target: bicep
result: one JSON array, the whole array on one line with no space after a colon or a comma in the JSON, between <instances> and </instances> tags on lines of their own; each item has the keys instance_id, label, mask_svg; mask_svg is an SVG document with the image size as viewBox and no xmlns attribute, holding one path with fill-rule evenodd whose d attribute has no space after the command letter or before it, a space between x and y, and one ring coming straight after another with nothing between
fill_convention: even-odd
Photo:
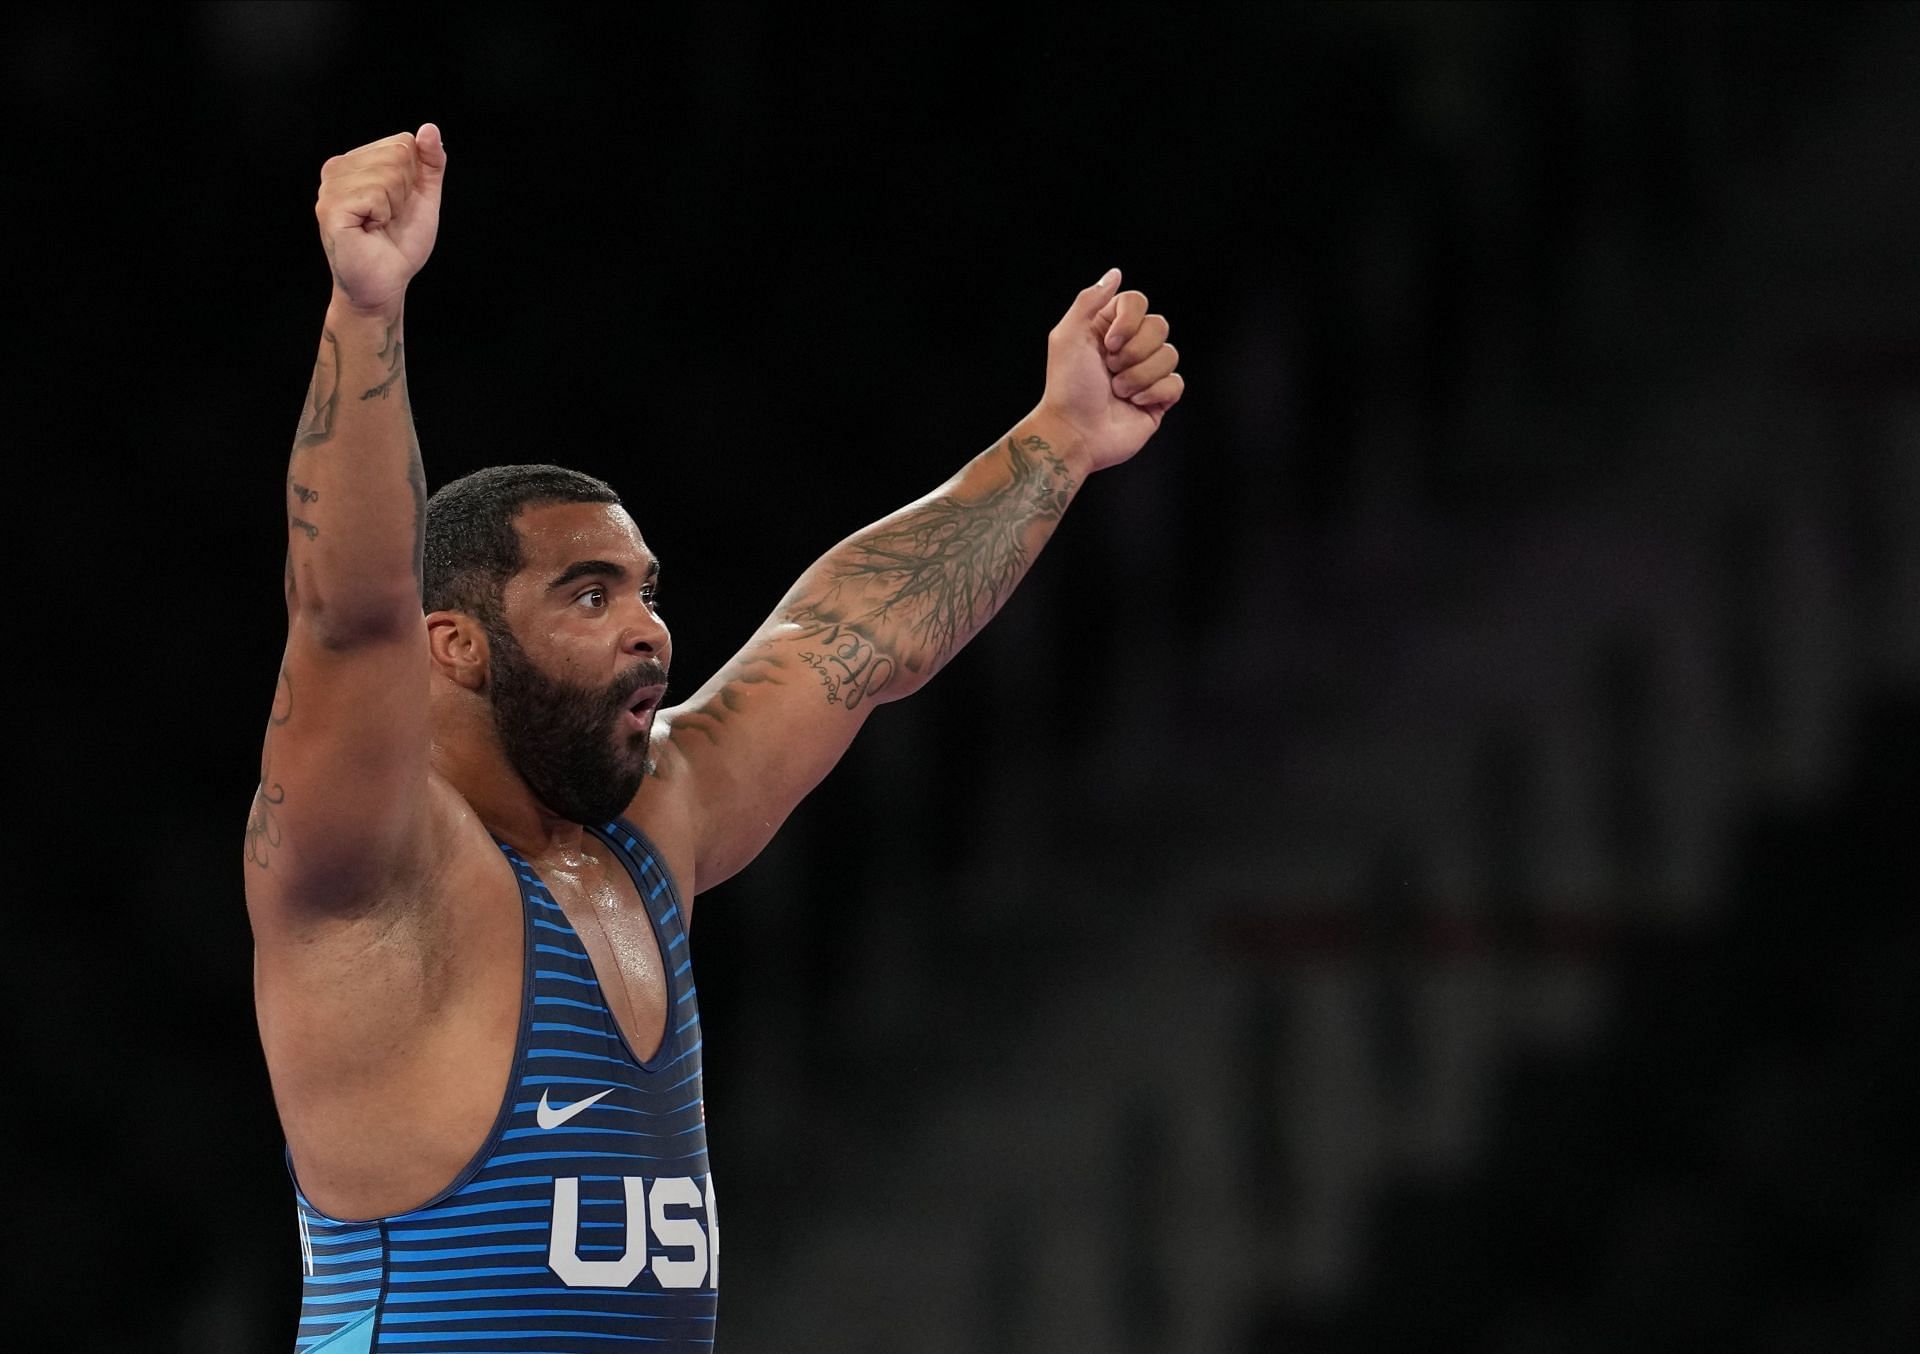
<instances>
[{"instance_id":1,"label":"bicep","mask_svg":"<svg viewBox=\"0 0 1920 1354\"><path fill-rule=\"evenodd\" d=\"M839 761L871 712L893 683L894 661L861 631L832 623L798 623L777 618L767 623L732 661L685 702L662 713L667 730L656 758L663 787L684 778L695 861L695 890L707 889L736 873L755 857L790 813Z\"/></svg>"},{"instance_id":2,"label":"bicep","mask_svg":"<svg viewBox=\"0 0 1920 1354\"><path fill-rule=\"evenodd\" d=\"M398 873L425 807L429 744L427 651L424 623L346 645L331 644L297 613L291 626L261 755L261 780L247 828L248 893L257 906L327 908L363 898Z\"/></svg>"}]
</instances>

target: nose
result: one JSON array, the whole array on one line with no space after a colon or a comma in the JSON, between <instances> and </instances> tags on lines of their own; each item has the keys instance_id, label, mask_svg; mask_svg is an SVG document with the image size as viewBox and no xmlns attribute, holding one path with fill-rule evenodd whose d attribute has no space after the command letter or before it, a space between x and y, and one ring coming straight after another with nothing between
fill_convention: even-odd
<instances>
[{"instance_id":1,"label":"nose","mask_svg":"<svg viewBox=\"0 0 1920 1354\"><path fill-rule=\"evenodd\" d=\"M623 652L663 658L670 649L670 633L658 613L642 598L635 597L631 603L632 609L623 632Z\"/></svg>"}]
</instances>

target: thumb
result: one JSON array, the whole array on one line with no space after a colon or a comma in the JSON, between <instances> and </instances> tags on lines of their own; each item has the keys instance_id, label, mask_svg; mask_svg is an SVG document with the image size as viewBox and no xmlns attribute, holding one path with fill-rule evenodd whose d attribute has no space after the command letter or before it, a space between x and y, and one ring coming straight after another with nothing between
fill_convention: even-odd
<instances>
[{"instance_id":1,"label":"thumb","mask_svg":"<svg viewBox=\"0 0 1920 1354\"><path fill-rule=\"evenodd\" d=\"M1122 276L1118 268L1109 268L1096 284L1079 293L1070 309L1071 316L1091 321L1108 305L1116 294Z\"/></svg>"},{"instance_id":2,"label":"thumb","mask_svg":"<svg viewBox=\"0 0 1920 1354\"><path fill-rule=\"evenodd\" d=\"M417 189L437 193L445 172L447 157L440 130L436 124L429 122L421 125L415 135L415 147L418 167Z\"/></svg>"}]
</instances>

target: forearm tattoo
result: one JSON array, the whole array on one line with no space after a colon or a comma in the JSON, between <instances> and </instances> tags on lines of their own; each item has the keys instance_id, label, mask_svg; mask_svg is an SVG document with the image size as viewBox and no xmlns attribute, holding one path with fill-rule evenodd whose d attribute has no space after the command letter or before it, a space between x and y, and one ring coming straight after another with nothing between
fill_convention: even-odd
<instances>
[{"instance_id":1,"label":"forearm tattoo","mask_svg":"<svg viewBox=\"0 0 1920 1354\"><path fill-rule=\"evenodd\" d=\"M294 446L295 452L322 445L331 439L338 396L338 377L339 367L338 344L332 330L323 330L323 340L314 369Z\"/></svg>"},{"instance_id":2,"label":"forearm tattoo","mask_svg":"<svg viewBox=\"0 0 1920 1354\"><path fill-rule=\"evenodd\" d=\"M998 611L1028 568L1039 542L1028 543L1036 523L1044 527L1040 542L1064 512L1077 486L1064 461L1043 438L1008 436L1001 458L1007 478L983 497L971 501L946 493L856 537L825 561L825 586L797 589L786 604L787 619L801 627L803 637L822 636L813 665L826 681L828 699L853 707L886 687L900 668L932 675Z\"/></svg>"},{"instance_id":3,"label":"forearm tattoo","mask_svg":"<svg viewBox=\"0 0 1920 1354\"><path fill-rule=\"evenodd\" d=\"M266 741L262 753L261 777L246 829L245 858L254 866L266 870L283 837L276 811L286 800L286 788L270 776L274 734L292 718L293 702L290 678L283 667L280 673ZM361 401L385 397L398 384L402 397L408 441L407 484L414 508L412 566L417 589L421 586L426 487L420 449L413 428L410 398L405 381L404 349L397 322L387 326L376 356L385 359L385 379L361 394ZM333 438L339 397L340 357L338 340L330 328L324 330L293 448L293 466L301 465L301 453L323 446ZM299 532L311 543L321 534L321 528L305 517L323 497L321 491L301 481L290 466L287 481L290 530ZM290 610L296 604L297 580L294 552L290 547L286 558L285 589Z\"/></svg>"},{"instance_id":4,"label":"forearm tattoo","mask_svg":"<svg viewBox=\"0 0 1920 1354\"><path fill-rule=\"evenodd\" d=\"M750 686L785 683L789 656L814 672L827 704L853 712L890 689L904 672L930 676L1002 607L1079 486L1064 461L1041 437L1009 438L995 457L1005 470L1003 481L975 500L943 494L859 534L810 570L774 613L780 627L745 651L723 671L715 695L676 711L666 739L684 752L694 735L717 745ZM652 774L671 775L660 762Z\"/></svg>"},{"instance_id":5,"label":"forearm tattoo","mask_svg":"<svg viewBox=\"0 0 1920 1354\"><path fill-rule=\"evenodd\" d=\"M375 356L385 361L385 379L360 394L361 402L385 397L398 385L405 413L408 442L407 488L413 504L413 545L411 565L417 589L423 588L422 558L427 491L419 444L414 431L410 395L405 379L404 341L398 337L399 322L387 325ZM327 329L317 358L294 448L296 464L300 453L323 445L333 438L339 394L339 344L332 330ZM298 507L289 504L289 527L314 542L322 529L313 519L312 506L321 500L321 491L298 481L291 472L286 480L291 498L298 500Z\"/></svg>"},{"instance_id":6,"label":"forearm tattoo","mask_svg":"<svg viewBox=\"0 0 1920 1354\"><path fill-rule=\"evenodd\" d=\"M404 342L397 337L396 332L399 327L396 323L388 326L383 336L382 345L374 356L385 359L387 373L383 381L363 392L359 398L363 402L377 397L384 399L397 381L401 380L404 373Z\"/></svg>"}]
</instances>

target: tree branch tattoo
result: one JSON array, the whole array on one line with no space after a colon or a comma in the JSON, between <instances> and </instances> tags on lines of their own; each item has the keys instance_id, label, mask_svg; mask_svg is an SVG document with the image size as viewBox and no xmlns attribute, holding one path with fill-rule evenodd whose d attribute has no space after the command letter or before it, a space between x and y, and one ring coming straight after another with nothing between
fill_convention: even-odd
<instances>
[{"instance_id":1,"label":"tree branch tattoo","mask_svg":"<svg viewBox=\"0 0 1920 1354\"><path fill-rule=\"evenodd\" d=\"M1040 436L1010 437L1004 443L1005 481L977 501L941 494L854 538L825 561L825 587L797 588L783 605L785 620L800 627L800 638L821 641L799 657L821 677L828 702L853 710L888 687L900 668L932 674L1000 609L1031 563L1030 530L1038 523L1050 528L1061 517L1078 486L1064 461Z\"/></svg>"},{"instance_id":2,"label":"tree branch tattoo","mask_svg":"<svg viewBox=\"0 0 1920 1354\"><path fill-rule=\"evenodd\" d=\"M790 657L816 674L827 704L852 712L883 695L903 672L930 675L994 615L1010 594L1078 487L1064 460L1040 437L1011 438L988 454L1004 467L1004 480L975 500L945 494L911 508L851 539L809 571L774 612L775 627L723 669L713 695L675 711L665 737L684 753L696 736L716 747L757 684L784 685ZM658 778L670 777L669 763L657 763L648 773Z\"/></svg>"}]
</instances>

